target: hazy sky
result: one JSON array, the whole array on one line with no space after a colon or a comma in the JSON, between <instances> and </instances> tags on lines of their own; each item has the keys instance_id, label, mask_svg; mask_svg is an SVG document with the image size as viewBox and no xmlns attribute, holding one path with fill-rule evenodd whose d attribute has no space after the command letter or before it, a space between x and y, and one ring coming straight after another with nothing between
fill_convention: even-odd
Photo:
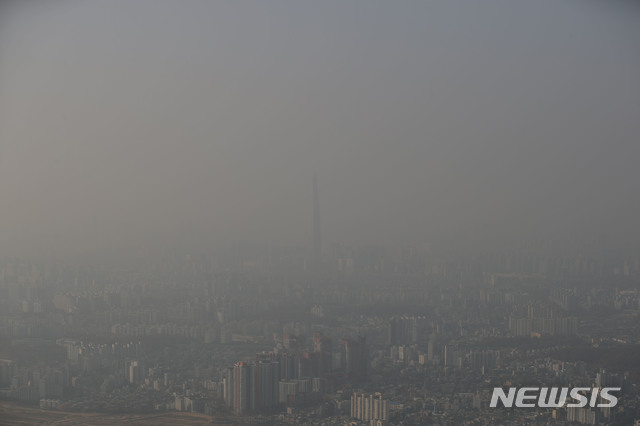
<instances>
[{"instance_id":1,"label":"hazy sky","mask_svg":"<svg viewBox=\"0 0 640 426\"><path fill-rule=\"evenodd\" d=\"M168 243L179 240L226 243L232 241L312 245L312 175L318 173L324 241L416 243L428 240L463 244L561 235L606 234L632 242L640 236L640 6L638 2L546 0L464 1L113 1L4 1L0 7L0 249L88 250L95 246L114 248Z\"/></svg>"}]
</instances>

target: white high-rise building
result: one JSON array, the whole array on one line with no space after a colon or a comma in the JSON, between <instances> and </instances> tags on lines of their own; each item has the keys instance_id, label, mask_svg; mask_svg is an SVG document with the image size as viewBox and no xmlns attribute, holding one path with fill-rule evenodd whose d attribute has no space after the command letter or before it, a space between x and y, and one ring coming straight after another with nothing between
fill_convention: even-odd
<instances>
[{"instance_id":1,"label":"white high-rise building","mask_svg":"<svg viewBox=\"0 0 640 426\"><path fill-rule=\"evenodd\" d=\"M355 391L351 398L351 417L366 421L373 420L381 420L385 421L389 420L389 400L383 400L382 395L379 393L367 396L364 394L358 395Z\"/></svg>"}]
</instances>

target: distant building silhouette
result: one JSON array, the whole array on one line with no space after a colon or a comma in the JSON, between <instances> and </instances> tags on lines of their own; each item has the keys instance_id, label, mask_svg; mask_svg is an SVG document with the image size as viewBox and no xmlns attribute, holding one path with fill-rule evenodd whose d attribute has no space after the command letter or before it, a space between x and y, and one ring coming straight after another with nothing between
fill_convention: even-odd
<instances>
[{"instance_id":1,"label":"distant building silhouette","mask_svg":"<svg viewBox=\"0 0 640 426\"><path fill-rule=\"evenodd\" d=\"M317 179L317 175L314 175L313 182L313 261L317 267L321 262L321 235L320 226L319 205L318 184Z\"/></svg>"}]
</instances>

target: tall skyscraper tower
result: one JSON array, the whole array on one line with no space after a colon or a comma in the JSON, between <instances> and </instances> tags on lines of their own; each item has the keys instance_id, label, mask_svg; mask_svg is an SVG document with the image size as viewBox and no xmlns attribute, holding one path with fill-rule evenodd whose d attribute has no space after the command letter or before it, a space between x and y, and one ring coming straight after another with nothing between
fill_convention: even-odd
<instances>
[{"instance_id":1,"label":"tall skyscraper tower","mask_svg":"<svg viewBox=\"0 0 640 426\"><path fill-rule=\"evenodd\" d=\"M319 205L318 186L317 179L317 175L314 174L313 183L313 250L314 262L317 267L321 262L321 235L320 228Z\"/></svg>"}]
</instances>

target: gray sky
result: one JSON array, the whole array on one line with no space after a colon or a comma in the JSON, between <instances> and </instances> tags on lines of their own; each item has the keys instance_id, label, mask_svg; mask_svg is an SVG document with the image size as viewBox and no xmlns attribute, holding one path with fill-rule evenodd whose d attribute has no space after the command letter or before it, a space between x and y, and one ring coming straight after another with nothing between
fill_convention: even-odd
<instances>
[{"instance_id":1,"label":"gray sky","mask_svg":"<svg viewBox=\"0 0 640 426\"><path fill-rule=\"evenodd\" d=\"M104 249L168 243L181 238L201 242L243 241L311 245L312 173L318 172L324 241L418 243L429 240L464 245L529 238L608 234L617 242L635 241L640 234L640 166L640 7L637 2L545 0L465 1L115 1L4 1L0 11L0 249L86 250L98 245Z\"/></svg>"}]
</instances>

